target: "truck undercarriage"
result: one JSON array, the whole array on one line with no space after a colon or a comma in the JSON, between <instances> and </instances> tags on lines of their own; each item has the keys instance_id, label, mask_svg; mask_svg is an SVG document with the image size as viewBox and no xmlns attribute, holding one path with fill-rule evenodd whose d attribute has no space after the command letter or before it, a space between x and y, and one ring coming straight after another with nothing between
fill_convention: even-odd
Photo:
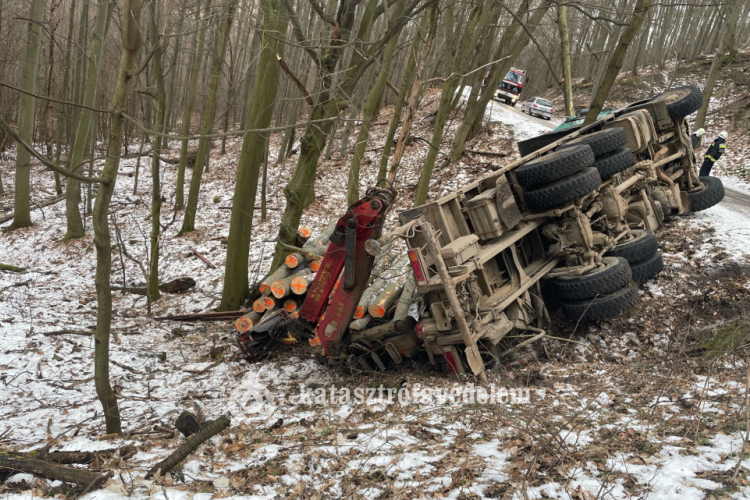
<instances>
[{"instance_id":1,"label":"truck undercarriage","mask_svg":"<svg viewBox=\"0 0 750 500\"><path fill-rule=\"evenodd\" d=\"M696 87L682 87L620 109L587 126L550 133L518 143L522 158L436 201L400 213L400 227L381 236L383 216L396 192L380 188L370 193L339 220L318 272L297 321L277 313L241 336L240 344L250 358L258 344L269 345L290 333L297 339L316 337L322 342L327 363L346 363L357 369L383 370L401 362L404 358L421 356L451 372L482 375L487 364L496 364L525 345L540 344L551 321L548 309L551 301L559 304L565 317L577 321L595 321L621 314L636 303L638 295L633 283L648 280L664 268L655 234L670 217L702 210L719 203L725 194L720 179L698 176L685 117L699 109L703 98ZM415 313L407 318L390 310L378 324L359 331L348 329L372 268L374 257L396 238L405 239L414 282ZM358 220L358 205L379 213L378 217Z\"/></svg>"}]
</instances>

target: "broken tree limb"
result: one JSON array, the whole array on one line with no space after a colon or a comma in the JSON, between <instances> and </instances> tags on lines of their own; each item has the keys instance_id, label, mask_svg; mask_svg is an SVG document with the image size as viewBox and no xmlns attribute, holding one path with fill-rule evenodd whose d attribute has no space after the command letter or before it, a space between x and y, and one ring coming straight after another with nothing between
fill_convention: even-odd
<instances>
[{"instance_id":1,"label":"broken tree limb","mask_svg":"<svg viewBox=\"0 0 750 500\"><path fill-rule=\"evenodd\" d=\"M159 285L160 292L165 293L182 293L196 286L196 282L191 278L178 278L171 281ZM110 289L124 291L128 293L146 296L147 294L147 287L121 287L112 285Z\"/></svg>"},{"instance_id":2,"label":"broken tree limb","mask_svg":"<svg viewBox=\"0 0 750 500\"><path fill-rule=\"evenodd\" d=\"M41 208L49 206L57 203L65 198L64 194L45 200L39 203L33 203L32 201L33 208ZM11 214L4 217L0 218L0 224L2 224L13 219L14 215L15 214Z\"/></svg>"},{"instance_id":3,"label":"broken tree limb","mask_svg":"<svg viewBox=\"0 0 750 500\"><path fill-rule=\"evenodd\" d=\"M67 483L76 484L87 490L98 489L107 481L108 477L97 474L84 469L67 467L46 461L27 457L6 451L0 451L0 477L5 476L9 473L23 472L51 480L58 480Z\"/></svg>"},{"instance_id":4,"label":"broken tree limb","mask_svg":"<svg viewBox=\"0 0 750 500\"><path fill-rule=\"evenodd\" d=\"M216 267L194 248L192 248L191 251L209 267L213 269Z\"/></svg>"},{"instance_id":5,"label":"broken tree limb","mask_svg":"<svg viewBox=\"0 0 750 500\"><path fill-rule=\"evenodd\" d=\"M6 271L18 273L22 273L26 272L26 268L25 268L14 266L7 264L0 263L0 271Z\"/></svg>"},{"instance_id":6,"label":"broken tree limb","mask_svg":"<svg viewBox=\"0 0 750 500\"><path fill-rule=\"evenodd\" d=\"M200 431L186 439L182 445L165 459L150 469L145 478L150 479L158 472L162 477L180 463L191 454L204 442L225 429L230 425L229 417L221 416L215 420L207 423L201 427Z\"/></svg>"}]
</instances>

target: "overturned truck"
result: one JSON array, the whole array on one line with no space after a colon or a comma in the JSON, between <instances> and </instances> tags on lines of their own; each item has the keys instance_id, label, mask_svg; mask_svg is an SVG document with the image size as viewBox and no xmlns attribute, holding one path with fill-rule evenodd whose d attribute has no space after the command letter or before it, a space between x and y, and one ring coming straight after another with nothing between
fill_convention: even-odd
<instances>
[{"instance_id":1,"label":"overturned truck","mask_svg":"<svg viewBox=\"0 0 750 500\"><path fill-rule=\"evenodd\" d=\"M546 134L518 143L522 158L438 200L400 213L398 229L382 234L383 219L396 193L386 187L373 188L338 221L297 318L280 310L239 336L239 345L251 359L258 359L278 342L314 338L322 344L326 363L344 363L356 369L383 370L401 363L403 359L421 357L451 372L481 374L487 362L497 362L514 350L542 339L551 320L548 310L554 302L570 320L594 321L614 316L631 308L639 298L633 282L646 281L664 268L655 233L670 217L706 209L722 201L725 189L716 177L698 177L686 117L700 108L703 96L697 87L681 87L624 107L590 125ZM397 237L406 241L414 291L411 316L405 316L403 301L391 302L378 321L364 327L361 319L351 323L371 276L375 258Z\"/></svg>"}]
</instances>

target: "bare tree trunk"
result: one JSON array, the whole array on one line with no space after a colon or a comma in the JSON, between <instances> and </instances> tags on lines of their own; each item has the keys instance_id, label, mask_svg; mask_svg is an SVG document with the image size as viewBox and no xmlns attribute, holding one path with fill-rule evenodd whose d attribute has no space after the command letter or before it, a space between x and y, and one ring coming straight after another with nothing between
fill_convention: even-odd
<instances>
[{"instance_id":1,"label":"bare tree trunk","mask_svg":"<svg viewBox=\"0 0 750 500\"><path fill-rule=\"evenodd\" d=\"M733 0L729 8L723 31L720 45L713 59L703 90L703 104L699 110L695 121L694 128L700 128L704 127L707 112L715 84L722 66L728 62L735 56L736 48L736 32L739 15L743 6L743 0Z\"/></svg>"},{"instance_id":2,"label":"bare tree trunk","mask_svg":"<svg viewBox=\"0 0 750 500\"><path fill-rule=\"evenodd\" d=\"M259 170L267 157L268 133L249 132L244 135L242 148L238 165L227 246L224 285L220 310L237 310L247 297L248 289L248 260L254 210L259 177ZM272 119L273 105L277 98L280 67L276 56L282 57L284 46L281 42L289 20L281 0L260 0L263 11L263 24L260 57L258 64L259 81L255 83L252 99L248 103L246 124L252 129L268 127Z\"/></svg>"},{"instance_id":3,"label":"bare tree trunk","mask_svg":"<svg viewBox=\"0 0 750 500\"><path fill-rule=\"evenodd\" d=\"M378 104L382 98L383 93L389 73L388 73L395 49L397 37L393 37L386 46L380 68L380 72L376 81L368 94L363 113L363 117L358 136L354 149L354 154L350 165L348 182L347 199L348 204L352 205L360 198L359 193L359 171L366 147L370 129ZM400 9L403 2L399 1L393 8Z\"/></svg>"},{"instance_id":4,"label":"bare tree trunk","mask_svg":"<svg viewBox=\"0 0 750 500\"><path fill-rule=\"evenodd\" d=\"M219 80L222 73L222 69L232 23L238 0L224 0L221 11L221 24L217 36L216 49L212 66L206 102L203 113L203 121L201 129L201 135L210 134L213 124L217 98ZM208 138L200 138L196 160L193 169L187 205L180 234L195 231L195 220L199 199L201 181L203 172L211 147L212 141Z\"/></svg>"},{"instance_id":5,"label":"bare tree trunk","mask_svg":"<svg viewBox=\"0 0 750 500\"><path fill-rule=\"evenodd\" d=\"M199 23L203 23L198 38L197 47L194 46L194 52L189 83L187 101L183 110L182 125L181 131L183 136L189 135L192 114L196 99L197 93L198 81L201 67L201 63L204 50L205 38L209 20L211 0L206 0L202 21L200 14L200 5L197 6L196 15ZM187 162L188 152L188 140L182 140L179 164L176 183L175 202L175 210L182 210L184 203L184 179Z\"/></svg>"},{"instance_id":6,"label":"bare tree trunk","mask_svg":"<svg viewBox=\"0 0 750 500\"><path fill-rule=\"evenodd\" d=\"M575 112L573 103L571 70L570 63L570 45L567 18L566 9L566 5L558 5L557 10L557 18L560 37L560 47L562 74L562 87L564 98L565 116L574 116Z\"/></svg>"},{"instance_id":7,"label":"bare tree trunk","mask_svg":"<svg viewBox=\"0 0 750 500\"><path fill-rule=\"evenodd\" d=\"M600 113L606 99L622 66L629 46L647 14L647 11L651 4L651 0L637 0L632 16L631 22L624 30L610 60L602 82L592 100L589 110L584 121L584 126L595 121Z\"/></svg>"},{"instance_id":8,"label":"bare tree trunk","mask_svg":"<svg viewBox=\"0 0 750 500\"><path fill-rule=\"evenodd\" d=\"M418 60L422 60L419 56L422 41L430 27L431 17L430 13L424 12L411 47L408 61L399 92L394 108L394 114L389 127L381 157L378 176L378 180L385 178L387 170L389 158L391 154L394 137L400 121L401 112L405 101L409 95L413 80L415 76L415 66Z\"/></svg>"},{"instance_id":9,"label":"bare tree trunk","mask_svg":"<svg viewBox=\"0 0 750 500\"><path fill-rule=\"evenodd\" d=\"M53 148L52 144L53 140L52 124L53 106L51 100L47 100L44 115L44 123L46 151L46 156L50 161L54 161ZM57 24L55 24L50 33L49 40L47 60L47 87L46 92L48 98L51 97L52 89L54 62L54 35L56 30ZM55 189L57 195L62 194L62 187L59 173L54 172Z\"/></svg>"},{"instance_id":10,"label":"bare tree trunk","mask_svg":"<svg viewBox=\"0 0 750 500\"><path fill-rule=\"evenodd\" d=\"M32 0L29 14L28 27L22 77L22 89L33 95L23 94L19 97L19 137L30 145L32 143L36 108L36 98L32 96L36 93L42 25L45 16L46 0ZM14 199L14 218L9 230L31 226L30 207L30 153L22 147L17 147Z\"/></svg>"},{"instance_id":11,"label":"bare tree trunk","mask_svg":"<svg viewBox=\"0 0 750 500\"><path fill-rule=\"evenodd\" d=\"M107 150L107 156L102 174L109 182L100 186L97 195L93 213L94 241L96 247L97 265L95 282L97 295L97 321L95 333L95 383L97 394L102 405L108 434L121 433L121 422L117 399L109 381L109 347L112 312L112 301L110 281L111 271L111 243L108 217L110 205L116 182L122 146L124 119L121 115L126 109L133 72L141 42L139 26L140 22L141 0L125 0L121 25L123 47L116 85L113 94Z\"/></svg>"},{"instance_id":12,"label":"bare tree trunk","mask_svg":"<svg viewBox=\"0 0 750 500\"><path fill-rule=\"evenodd\" d=\"M89 53L83 95L83 105L91 109L95 105L102 64L102 56L104 48L104 40L106 36L107 19L110 12L109 5L111 0L99 0L96 17L95 26L92 36L91 47ZM64 239L81 238L84 234L84 228L78 204L80 197L80 181L69 177L66 184L66 211L67 229ZM69 168L76 173L80 173L80 169L83 164L86 146L89 136L93 113L90 109L82 108L79 112L75 141L69 159Z\"/></svg>"},{"instance_id":13,"label":"bare tree trunk","mask_svg":"<svg viewBox=\"0 0 750 500\"><path fill-rule=\"evenodd\" d=\"M151 224L148 290L148 301L149 305L160 298L159 283L159 238L161 230L160 222L161 208L160 167L160 158L163 141L161 137L155 137L154 142L152 160L152 189ZM166 113L166 97L162 62L163 54L164 38L160 37L157 26L157 0L151 0L149 25L150 29L150 37L154 46L152 58L156 87L157 110L156 117L156 130L161 133L165 133Z\"/></svg>"},{"instance_id":14,"label":"bare tree trunk","mask_svg":"<svg viewBox=\"0 0 750 500\"><path fill-rule=\"evenodd\" d=\"M451 160L457 160L462 153L465 143L473 130L479 130L482 122L487 105L495 93L498 85L510 69L524 48L529 42L536 28L540 23L550 6L550 0L544 0L533 12L526 23L525 27L521 27L520 20L527 14L529 6L528 2L522 2L511 25L506 31L495 55L494 60L504 58L501 62L493 66L488 77L486 86L479 99L467 106L463 121L455 135L451 149ZM521 31L512 46L508 49L510 42L520 27Z\"/></svg>"},{"instance_id":15,"label":"bare tree trunk","mask_svg":"<svg viewBox=\"0 0 750 500\"><path fill-rule=\"evenodd\" d=\"M75 23L75 12L76 0L72 0L70 10L69 21L67 35L63 81L62 100L70 100L70 90L69 85L72 51L72 46ZM71 133L70 130L72 126L70 118L71 116L70 109L63 107L58 115L56 137L56 144L55 163L60 165L63 137L69 137Z\"/></svg>"}]
</instances>

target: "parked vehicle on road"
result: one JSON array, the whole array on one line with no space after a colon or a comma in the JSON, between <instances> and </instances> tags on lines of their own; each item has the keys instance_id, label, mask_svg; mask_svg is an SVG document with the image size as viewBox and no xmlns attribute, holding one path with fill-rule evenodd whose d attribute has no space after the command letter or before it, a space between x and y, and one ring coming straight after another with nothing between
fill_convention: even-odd
<instances>
[{"instance_id":1,"label":"parked vehicle on road","mask_svg":"<svg viewBox=\"0 0 750 500\"><path fill-rule=\"evenodd\" d=\"M521 111L532 116L539 116L548 120L551 119L554 109L552 102L544 98L538 97L534 97L524 102L521 108Z\"/></svg>"}]
</instances>

